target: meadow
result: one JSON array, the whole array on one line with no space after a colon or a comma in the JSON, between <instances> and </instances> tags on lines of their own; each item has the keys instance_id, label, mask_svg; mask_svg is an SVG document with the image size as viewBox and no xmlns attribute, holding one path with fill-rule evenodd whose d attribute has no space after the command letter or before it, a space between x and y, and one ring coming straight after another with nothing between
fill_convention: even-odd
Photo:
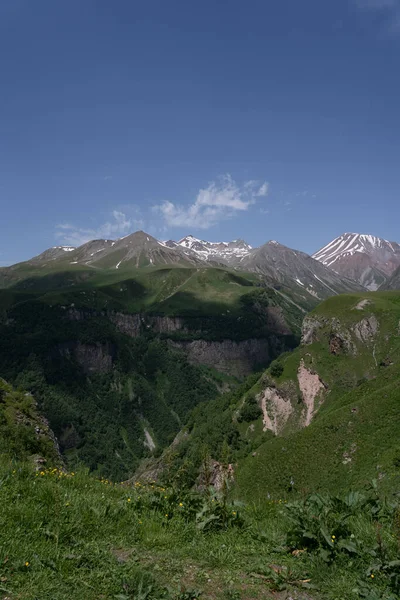
<instances>
[{"instance_id":1,"label":"meadow","mask_svg":"<svg viewBox=\"0 0 400 600\"><path fill-rule=\"evenodd\" d=\"M31 463L19 463L4 457L0 467L1 530L0 537L0 598L14 600L84 600L114 599L119 600L191 600L196 598L229 600L275 598L349 600L357 598L395 600L400 592L400 516L398 498L382 496L376 481L361 492L351 492L341 496L314 494L304 498L266 498L246 503L231 500L228 487L219 494L210 488L201 494L155 484L124 483L95 478L84 471L68 472L58 467L35 470Z\"/></svg>"}]
</instances>

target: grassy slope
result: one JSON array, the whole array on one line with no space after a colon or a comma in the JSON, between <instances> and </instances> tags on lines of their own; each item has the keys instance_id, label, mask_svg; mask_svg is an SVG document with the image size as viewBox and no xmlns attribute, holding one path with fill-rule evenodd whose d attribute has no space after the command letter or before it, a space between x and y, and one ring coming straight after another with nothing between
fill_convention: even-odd
<instances>
[{"instance_id":1,"label":"grassy slope","mask_svg":"<svg viewBox=\"0 0 400 600\"><path fill-rule=\"evenodd\" d=\"M246 339L270 334L263 313L265 306L283 305L283 315L298 336L301 311L273 290L259 287L257 276L245 276L222 269L157 268L138 270L127 279L128 272L97 272L88 280L84 280L85 271L75 271L75 284L71 285L70 272L63 278L59 272L41 278L32 288L27 280L22 286L0 290L0 372L8 378L33 390L72 460L78 459L106 474L127 473L129 463L133 469L138 459L146 452L143 445L144 427L152 434L157 447L161 448L168 444L183 424L188 410L217 393L213 383L215 376L209 371L190 366L144 329L145 340L133 340L117 332L114 325L100 312L110 310L132 313L141 311L153 314L184 316L193 332L184 335L218 340L226 338ZM72 341L87 344L106 344L114 351L114 369L112 374L96 375L87 378L72 357L61 356L57 349L61 343L68 346ZM64 308L72 305L77 309L96 311L96 318L70 322ZM295 344L297 335L289 336L288 344Z\"/></svg>"},{"instance_id":2,"label":"grassy slope","mask_svg":"<svg viewBox=\"0 0 400 600\"><path fill-rule=\"evenodd\" d=\"M329 389L324 402L311 425L307 428L289 435L270 439L260 446L256 454L242 461L237 472L238 492L249 497L256 491L261 497L269 492L287 492L290 488L290 480L294 478L295 490L302 492L318 489L336 490L362 484L375 477L380 477L387 488L393 489L400 484L400 471L397 465L400 454L399 432L400 428L400 339L398 331L400 316L400 294L393 292L351 295L331 298L318 307L310 316L325 320L324 326L318 331L318 340L283 357L284 371L277 383L294 380L301 358L323 379ZM350 331L356 323L375 314L379 322L379 331L375 338L362 343L352 334L351 338L356 346L356 355L345 352L335 356L329 352L329 338L332 331L332 319L339 321L341 331ZM363 299L370 302L361 310L355 310L355 306ZM389 366L380 366L381 361Z\"/></svg>"},{"instance_id":3,"label":"grassy slope","mask_svg":"<svg viewBox=\"0 0 400 600\"><path fill-rule=\"evenodd\" d=\"M110 309L131 313L147 311L170 315L195 314L220 314L228 309L236 314L241 314L240 301L242 297L260 287L260 277L254 274L233 272L228 269L215 268L173 267L111 270L97 271L93 269L78 268L61 272L57 271L44 273L40 272L35 276L22 279L17 285L9 289L8 294L19 292L30 292L48 303L59 304L77 303L79 307L99 310ZM282 304L287 310L296 315L297 325L302 313L291 300L291 290L286 290L287 297L283 294L271 290L271 294L276 297L276 304ZM304 312L317 303L310 296L310 303L300 302ZM0 296L7 293L3 289Z\"/></svg>"},{"instance_id":4,"label":"grassy slope","mask_svg":"<svg viewBox=\"0 0 400 600\"><path fill-rule=\"evenodd\" d=\"M36 403L32 395L15 389L0 377L0 454L5 452L9 455L25 460L33 455L38 455L50 460L54 464L59 465L61 461L55 443L54 438L46 422L38 412Z\"/></svg>"},{"instance_id":5,"label":"grassy slope","mask_svg":"<svg viewBox=\"0 0 400 600\"><path fill-rule=\"evenodd\" d=\"M23 600L98 600L102 598L121 600L193 600L200 597L206 600L296 599L309 600L356 600L363 589L368 598L393 600L397 597L388 589L390 578L375 567L371 578L369 569L374 560L369 553L376 544L378 519L380 545L388 562L396 556L397 547L393 511L371 496L372 505L358 499L350 508L329 498L322 500L322 509L311 499L304 504L285 507L281 501L264 501L254 505L227 505L215 496L201 498L169 488L132 488L93 479L83 472L67 473L50 468L35 474L30 467L4 459L0 463L0 499L2 506L2 527L0 535L0 589L4 597ZM315 544L303 551L308 539L301 536L311 526L317 537ZM349 554L341 545L350 539L355 550ZM207 521L208 516L219 516L216 520ZM377 505L379 516L372 511Z\"/></svg>"}]
</instances>

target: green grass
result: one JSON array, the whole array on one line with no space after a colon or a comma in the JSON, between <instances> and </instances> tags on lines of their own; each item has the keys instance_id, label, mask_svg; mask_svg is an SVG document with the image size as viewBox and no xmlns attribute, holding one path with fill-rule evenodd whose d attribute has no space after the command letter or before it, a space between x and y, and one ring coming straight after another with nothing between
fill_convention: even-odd
<instances>
[{"instance_id":1,"label":"green grass","mask_svg":"<svg viewBox=\"0 0 400 600\"><path fill-rule=\"evenodd\" d=\"M297 397L293 397L294 412L281 436L268 439L257 448L256 454L241 461L237 473L238 488L242 494L250 497L250 483L256 479L258 494L283 493L289 489L291 479L295 480L295 489L300 493L321 490L337 491L364 484L369 479L379 476L387 489L394 490L400 483L400 471L398 464L400 449L398 434L400 427L400 338L397 331L400 318L400 293L385 292L340 296L329 299L314 310L309 317L322 323L316 331L314 342L279 358L284 371L277 377L273 378L269 369L267 379L262 378L251 391L258 392L271 383L281 389L291 381L298 395L297 370L302 359L309 369L318 374L327 387L323 402L309 427L299 430L299 403ZM355 334L355 325L373 315L379 323L378 333L362 342ZM340 335L349 340L352 349L333 354L330 349L331 335ZM361 311L354 308L363 300L369 301Z\"/></svg>"},{"instance_id":2,"label":"green grass","mask_svg":"<svg viewBox=\"0 0 400 600\"><path fill-rule=\"evenodd\" d=\"M217 316L246 317L246 312L242 304L242 298L260 291L261 279L257 274L241 273L222 268L200 268L176 266L170 267L147 267L125 270L102 270L76 265L73 269L71 265L60 271L60 265L50 265L43 268L34 268L24 263L8 271L8 290L30 293L39 300L54 305L67 305L74 303L78 308L94 310L115 310L129 313L150 312L172 316ZM269 300L272 306L282 306L286 318L290 326L298 330L304 313L291 302L291 290L286 290L286 296L279 292L269 288ZM2 289L0 296L7 293ZM314 306L311 300L308 308ZM0 297L0 309L3 302ZM10 298L10 291L6 297Z\"/></svg>"},{"instance_id":3,"label":"green grass","mask_svg":"<svg viewBox=\"0 0 400 600\"><path fill-rule=\"evenodd\" d=\"M2 526L0 534L0 589L4 598L27 600L97 600L101 598L121 600L149 600L232 599L285 598L287 594L306 600L356 600L364 589L374 598L395 598L388 586L396 588L384 566L396 557L398 540L396 530L397 508L374 493L340 500L333 497L310 498L304 502L287 504L278 499L246 504L231 504L218 495L202 496L184 493L171 488L128 486L93 479L84 472L66 473L50 468L34 473L32 467L3 458L0 467L0 500L2 508ZM378 565L371 574L370 568L374 561Z\"/></svg>"}]
</instances>

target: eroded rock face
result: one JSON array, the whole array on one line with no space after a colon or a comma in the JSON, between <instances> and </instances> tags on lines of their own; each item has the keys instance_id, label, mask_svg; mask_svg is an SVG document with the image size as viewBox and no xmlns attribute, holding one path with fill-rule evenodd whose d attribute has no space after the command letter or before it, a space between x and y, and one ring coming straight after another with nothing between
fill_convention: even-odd
<instances>
[{"instance_id":1,"label":"eroded rock face","mask_svg":"<svg viewBox=\"0 0 400 600\"><path fill-rule=\"evenodd\" d=\"M268 307L265 312L265 316L272 334L268 338L237 341L227 339L220 341L202 339L202 334L206 338L209 325L206 318L204 322L204 332L198 318L191 324L188 318L151 315L138 313L134 314L127 314L119 312L105 311L98 313L91 311L81 310L72 306L66 311L67 319L80 321L100 316L109 319L120 332L131 337L138 337L148 331L174 338L173 334L177 332L200 339L168 340L171 347L182 350L187 354L188 360L194 364L207 365L225 373L242 377L254 372L255 368L264 366L291 345L285 343L285 337L292 338L291 330L286 324L283 313L280 307ZM84 347L75 346L74 351L75 357L87 372L102 372L110 370L112 366L112 352L101 351L99 345Z\"/></svg>"},{"instance_id":2,"label":"eroded rock face","mask_svg":"<svg viewBox=\"0 0 400 600\"><path fill-rule=\"evenodd\" d=\"M167 334L176 332L189 333L189 331L183 319L179 317L153 316L138 314L111 313L107 316L120 332L130 336L131 337L137 337L147 330L150 330L156 333L163 334Z\"/></svg>"},{"instance_id":3,"label":"eroded rock face","mask_svg":"<svg viewBox=\"0 0 400 600\"><path fill-rule=\"evenodd\" d=\"M169 340L169 344L174 348L183 350L187 355L189 362L213 367L219 371L232 375L245 376L253 372L256 367L265 364L284 350L284 343L278 338L272 336L268 339L251 339L237 342L232 340L214 341L203 340L179 341L175 341Z\"/></svg>"},{"instance_id":4,"label":"eroded rock face","mask_svg":"<svg viewBox=\"0 0 400 600\"><path fill-rule=\"evenodd\" d=\"M116 327L121 333L128 335L131 337L137 337L140 335L142 326L142 319L140 314L134 314L130 315L121 313L110 313L108 316L109 319Z\"/></svg>"},{"instance_id":5,"label":"eroded rock face","mask_svg":"<svg viewBox=\"0 0 400 600\"><path fill-rule=\"evenodd\" d=\"M301 344L306 345L314 343L318 338L318 330L323 326L323 322L322 322L315 318L311 317L306 317L303 321L302 327Z\"/></svg>"},{"instance_id":6,"label":"eroded rock face","mask_svg":"<svg viewBox=\"0 0 400 600\"><path fill-rule=\"evenodd\" d=\"M325 387L318 374L311 371L305 367L303 358L298 369L297 376L300 390L302 394L304 405L305 403L304 422L304 426L308 426L310 424L316 409L317 400L321 400L321 395Z\"/></svg>"},{"instance_id":7,"label":"eroded rock face","mask_svg":"<svg viewBox=\"0 0 400 600\"><path fill-rule=\"evenodd\" d=\"M63 344L58 347L60 353L64 356L69 357L73 356L87 374L94 373L102 373L110 371L112 369L113 361L113 349L110 344L102 344L98 343L94 344L83 344L79 342L73 342L69 343Z\"/></svg>"},{"instance_id":8,"label":"eroded rock face","mask_svg":"<svg viewBox=\"0 0 400 600\"><path fill-rule=\"evenodd\" d=\"M379 323L375 315L372 315L363 319L358 323L354 327L354 332L357 338L362 342L366 343L372 341L377 333L379 329Z\"/></svg>"},{"instance_id":9,"label":"eroded rock face","mask_svg":"<svg viewBox=\"0 0 400 600\"><path fill-rule=\"evenodd\" d=\"M275 388L268 387L258 396L263 415L263 431L271 430L276 436L283 429L293 411L293 407L289 398L285 397Z\"/></svg>"},{"instance_id":10,"label":"eroded rock face","mask_svg":"<svg viewBox=\"0 0 400 600\"><path fill-rule=\"evenodd\" d=\"M345 346L343 339L339 336L332 333L329 342L329 349L331 354L338 355L343 353Z\"/></svg>"},{"instance_id":11,"label":"eroded rock face","mask_svg":"<svg viewBox=\"0 0 400 600\"><path fill-rule=\"evenodd\" d=\"M331 330L329 338L329 349L332 354L348 353L353 354L357 354L357 349L349 330L345 329L340 321L336 318L329 319L322 317L307 317L303 320L301 343L303 345L308 345L318 341L323 341L326 336L326 330L328 326Z\"/></svg>"}]
</instances>

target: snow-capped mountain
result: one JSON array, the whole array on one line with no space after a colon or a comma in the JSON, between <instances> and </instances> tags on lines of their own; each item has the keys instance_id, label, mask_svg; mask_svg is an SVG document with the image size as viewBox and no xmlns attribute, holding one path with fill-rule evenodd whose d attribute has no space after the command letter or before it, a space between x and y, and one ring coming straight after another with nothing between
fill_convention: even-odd
<instances>
[{"instance_id":1,"label":"snow-capped mountain","mask_svg":"<svg viewBox=\"0 0 400 600\"><path fill-rule=\"evenodd\" d=\"M176 242L170 241L166 243L171 247L182 247L196 253L198 257L204 260L215 260L229 264L247 255L253 249L250 245L241 239L228 242L211 242L198 239L191 235L189 235Z\"/></svg>"},{"instance_id":2,"label":"snow-capped mountain","mask_svg":"<svg viewBox=\"0 0 400 600\"><path fill-rule=\"evenodd\" d=\"M339 274L357 281L370 290L377 290L400 265L400 245L372 235L352 233L345 233L332 241L313 255L313 258L321 262Z\"/></svg>"},{"instance_id":3,"label":"snow-capped mountain","mask_svg":"<svg viewBox=\"0 0 400 600\"><path fill-rule=\"evenodd\" d=\"M287 290L295 294L296 301L308 306L310 301L319 301L333 294L363 289L359 283L337 274L328 266L306 254L289 248L273 240L254 250L248 243L240 239L228 242L209 242L190 235L178 241L161 241L142 231L138 231L117 240L99 239L87 242L77 248L65 247L52 248L24 263L0 270L0 287L8 286L22 278L26 278L27 269L31 268L33 275L61 272L80 271L84 268L97 272L115 270L127 278L134 270L144 268L177 267L202 269L215 267L220 268L228 267L239 271L256 273L260 280L260 285L276 286L284 295Z\"/></svg>"}]
</instances>

